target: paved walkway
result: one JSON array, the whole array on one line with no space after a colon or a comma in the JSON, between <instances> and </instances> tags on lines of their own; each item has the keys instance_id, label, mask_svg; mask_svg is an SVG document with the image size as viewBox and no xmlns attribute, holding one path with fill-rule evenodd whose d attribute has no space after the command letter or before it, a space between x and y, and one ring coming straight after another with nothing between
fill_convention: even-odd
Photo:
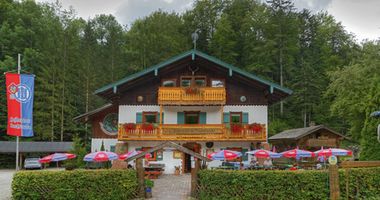
<instances>
[{"instance_id":1,"label":"paved walkway","mask_svg":"<svg viewBox=\"0 0 380 200\"><path fill-rule=\"evenodd\" d=\"M164 175L166 174L159 176L159 178L154 180L154 188L153 186L152 196L153 196L152 200L186 200L190 198L191 181L191 177L190 174L181 175L177 176L173 175Z\"/></svg>"},{"instance_id":2,"label":"paved walkway","mask_svg":"<svg viewBox=\"0 0 380 200\"><path fill-rule=\"evenodd\" d=\"M0 170L0 200L7 200L11 199L11 184L14 172L14 170Z\"/></svg>"}]
</instances>

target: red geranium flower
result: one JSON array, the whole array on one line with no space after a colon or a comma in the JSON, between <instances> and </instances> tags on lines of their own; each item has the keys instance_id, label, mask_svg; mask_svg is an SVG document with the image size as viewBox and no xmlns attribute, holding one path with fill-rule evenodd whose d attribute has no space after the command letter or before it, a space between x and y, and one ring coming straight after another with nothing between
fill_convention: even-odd
<instances>
[{"instance_id":1,"label":"red geranium flower","mask_svg":"<svg viewBox=\"0 0 380 200\"><path fill-rule=\"evenodd\" d=\"M254 123L250 125L250 130L254 133L260 133L262 130L263 129L261 125L257 123Z\"/></svg>"},{"instance_id":2,"label":"red geranium flower","mask_svg":"<svg viewBox=\"0 0 380 200\"><path fill-rule=\"evenodd\" d=\"M124 128L126 132L128 132L136 130L136 125L133 123L126 123L125 125L124 123Z\"/></svg>"},{"instance_id":3,"label":"red geranium flower","mask_svg":"<svg viewBox=\"0 0 380 200\"><path fill-rule=\"evenodd\" d=\"M232 124L231 127L231 131L234 133L240 133L243 129L242 125L238 124Z\"/></svg>"},{"instance_id":4,"label":"red geranium flower","mask_svg":"<svg viewBox=\"0 0 380 200\"><path fill-rule=\"evenodd\" d=\"M154 127L153 124L147 123L146 124L142 124L142 128L141 126L142 130L143 130L148 132L148 131L151 132L149 131L153 131Z\"/></svg>"}]
</instances>

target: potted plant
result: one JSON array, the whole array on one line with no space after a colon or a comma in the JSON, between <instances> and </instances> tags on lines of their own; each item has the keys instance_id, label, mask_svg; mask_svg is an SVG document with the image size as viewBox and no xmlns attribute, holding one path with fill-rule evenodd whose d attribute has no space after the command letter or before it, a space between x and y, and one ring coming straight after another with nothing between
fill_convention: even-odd
<instances>
[{"instance_id":1,"label":"potted plant","mask_svg":"<svg viewBox=\"0 0 380 200\"><path fill-rule=\"evenodd\" d=\"M153 181L149 179L145 179L145 198L152 198L152 188L154 187L154 183Z\"/></svg>"}]
</instances>

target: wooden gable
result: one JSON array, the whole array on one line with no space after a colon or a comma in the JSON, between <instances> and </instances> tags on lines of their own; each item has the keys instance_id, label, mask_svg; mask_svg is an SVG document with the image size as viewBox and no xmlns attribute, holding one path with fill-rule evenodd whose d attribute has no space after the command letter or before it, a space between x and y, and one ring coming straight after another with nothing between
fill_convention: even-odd
<instances>
[{"instance_id":1,"label":"wooden gable","mask_svg":"<svg viewBox=\"0 0 380 200\"><path fill-rule=\"evenodd\" d=\"M162 64L153 67L130 76L113 84L104 87L94 92L97 94L112 101L119 101L119 104L126 104L153 105L157 104L157 92L163 80L176 79L176 85L179 86L181 77L186 76L203 76L207 78L207 86L210 86L212 79L219 79L224 80L227 93L227 105L269 105L279 101L285 98L291 94L290 90L281 87L275 84L257 77L207 55L195 51L192 53L186 54L175 59L170 59ZM246 100L241 102L242 95ZM137 97L142 97L139 102Z\"/></svg>"}]
</instances>

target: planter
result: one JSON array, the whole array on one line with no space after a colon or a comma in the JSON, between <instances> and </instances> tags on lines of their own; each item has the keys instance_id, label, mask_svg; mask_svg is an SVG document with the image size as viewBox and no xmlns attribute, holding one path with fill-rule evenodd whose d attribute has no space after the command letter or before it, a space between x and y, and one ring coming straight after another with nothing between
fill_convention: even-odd
<instances>
[{"instance_id":1,"label":"planter","mask_svg":"<svg viewBox=\"0 0 380 200\"><path fill-rule=\"evenodd\" d=\"M152 188L150 187L146 187L145 190L145 198L152 198Z\"/></svg>"}]
</instances>

